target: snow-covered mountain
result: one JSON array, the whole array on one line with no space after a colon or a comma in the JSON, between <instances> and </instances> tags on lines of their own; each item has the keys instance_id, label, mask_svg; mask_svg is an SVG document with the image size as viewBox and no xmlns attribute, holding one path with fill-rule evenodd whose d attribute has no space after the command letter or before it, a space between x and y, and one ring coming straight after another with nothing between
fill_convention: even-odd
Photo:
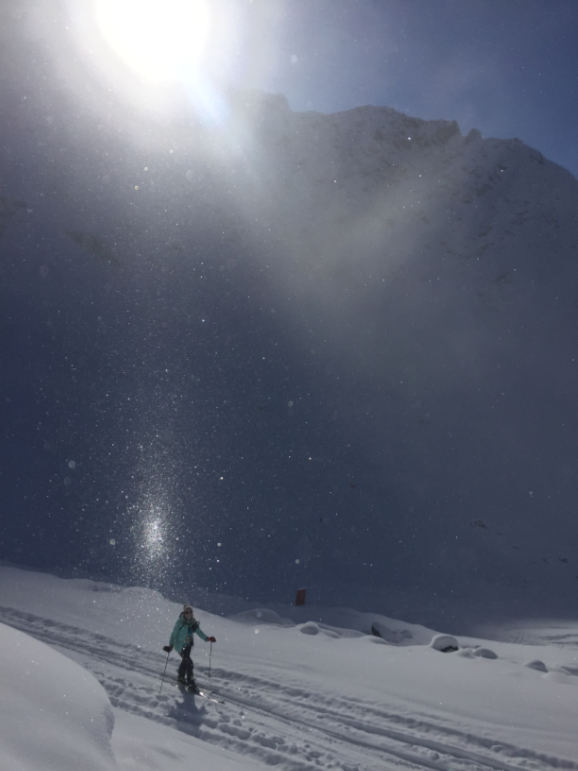
<instances>
[{"instance_id":1,"label":"snow-covered mountain","mask_svg":"<svg viewBox=\"0 0 578 771\"><path fill-rule=\"evenodd\" d=\"M17 70L2 82L3 168L0 205L4 358L0 384L8 443L4 451L2 557L54 569L75 570L168 588L184 580L239 596L286 602L302 584L318 602L353 605L429 624L443 608L454 631L461 631L468 607L473 617L573 610L578 563L571 549L576 540L576 313L578 181L519 140L484 139L474 130L464 137L455 122L417 120L387 108L363 107L337 115L292 112L282 97L243 92L230 95L228 121L208 127L187 116L168 124L143 121L96 84L81 93L30 79L26 93L13 87Z\"/></svg>"},{"instance_id":2,"label":"snow-covered mountain","mask_svg":"<svg viewBox=\"0 0 578 771\"><path fill-rule=\"evenodd\" d=\"M293 114L281 97L247 99L259 169L271 206L266 210L281 234L274 274L290 297L295 325L313 349L331 350L331 373L348 381L326 399L365 447L374 514L368 519L385 524L378 540L390 581L393 562L400 584L418 553L447 576L446 590L481 581L498 584L497 595L513 585L527 588L532 598L547 586L546 603L556 603L562 594L573 603L576 576L568 546L576 541L573 510L576 497L576 303L578 240L578 180L518 140L483 139L477 130L462 137L455 122L415 120L388 108L364 107L337 115ZM357 550L352 542L347 550L351 572L367 553L367 541Z\"/></svg>"}]
</instances>

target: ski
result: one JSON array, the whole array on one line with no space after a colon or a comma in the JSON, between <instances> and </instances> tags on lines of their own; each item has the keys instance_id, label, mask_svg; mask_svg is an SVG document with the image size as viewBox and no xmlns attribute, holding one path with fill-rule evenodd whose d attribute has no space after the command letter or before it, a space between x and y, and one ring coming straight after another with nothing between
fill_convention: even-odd
<instances>
[{"instance_id":1,"label":"ski","mask_svg":"<svg viewBox=\"0 0 578 771\"><path fill-rule=\"evenodd\" d=\"M189 686L180 682L176 679L168 677L165 677L165 681L179 688L183 692L193 695L197 695L208 700L213 701L217 703L224 704L225 702L214 694L213 692L202 689L193 689Z\"/></svg>"},{"instance_id":2,"label":"ski","mask_svg":"<svg viewBox=\"0 0 578 771\"><path fill-rule=\"evenodd\" d=\"M220 704L225 704L225 701L218 697L213 693L209 691L205 691L201 689L195 692L202 697Z\"/></svg>"}]
</instances>

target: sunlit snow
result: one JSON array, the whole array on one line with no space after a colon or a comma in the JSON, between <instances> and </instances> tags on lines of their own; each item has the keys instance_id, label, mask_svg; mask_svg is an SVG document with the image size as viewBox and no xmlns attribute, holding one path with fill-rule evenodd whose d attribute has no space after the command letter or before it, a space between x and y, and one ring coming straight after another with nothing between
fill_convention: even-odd
<instances>
[{"instance_id":1,"label":"sunlit snow","mask_svg":"<svg viewBox=\"0 0 578 771\"><path fill-rule=\"evenodd\" d=\"M274 766L284 770L329 769L376 771L380 769L440 769L456 771L578 769L577 703L578 625L550 623L494 628L491 639L455 638L384 616L347 610L300 607L238 609L238 601L220 597L221 605L229 603L227 618L194 608L204 630L218 639L213 648L199 640L193 651L198 684L220 701L182 693L174 682L176 659L172 653L162 688L161 677L166 660L163 650L181 606L148 589L122 587L85 580L68 580L10 567L0 567L0 767L5 771L62 771L123 769L187 771L192 768L245 771ZM195 592L185 599L195 603Z\"/></svg>"}]
</instances>

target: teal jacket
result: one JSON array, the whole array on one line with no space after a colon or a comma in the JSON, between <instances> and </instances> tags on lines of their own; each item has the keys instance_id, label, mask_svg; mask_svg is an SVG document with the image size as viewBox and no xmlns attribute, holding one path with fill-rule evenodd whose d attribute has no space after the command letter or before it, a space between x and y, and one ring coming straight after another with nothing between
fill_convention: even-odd
<instances>
[{"instance_id":1,"label":"teal jacket","mask_svg":"<svg viewBox=\"0 0 578 771\"><path fill-rule=\"evenodd\" d=\"M177 652L181 653L186 646L193 645L193 634L196 633L203 641L208 641L208 638L200 628L199 622L192 617L188 621L181 612L175 624L171 635L169 644L174 647Z\"/></svg>"}]
</instances>

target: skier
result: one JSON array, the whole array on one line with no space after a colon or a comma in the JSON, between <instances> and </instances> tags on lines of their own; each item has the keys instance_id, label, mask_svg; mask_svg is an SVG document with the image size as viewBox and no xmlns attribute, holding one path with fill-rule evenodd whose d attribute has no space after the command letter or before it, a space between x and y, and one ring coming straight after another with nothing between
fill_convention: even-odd
<instances>
[{"instance_id":1,"label":"skier","mask_svg":"<svg viewBox=\"0 0 578 771\"><path fill-rule=\"evenodd\" d=\"M186 603L175 624L170 638L169 645L162 648L165 652L170 653L174 647L181 657L181 662L178 669L178 679L179 683L186 685L194 692L199 693L193 677L193 663L190 655L193 644L193 634L195 633L205 641L212 643L216 643L216 638L212 636L208 637L200 628L199 622L194 619L192 606Z\"/></svg>"}]
</instances>

